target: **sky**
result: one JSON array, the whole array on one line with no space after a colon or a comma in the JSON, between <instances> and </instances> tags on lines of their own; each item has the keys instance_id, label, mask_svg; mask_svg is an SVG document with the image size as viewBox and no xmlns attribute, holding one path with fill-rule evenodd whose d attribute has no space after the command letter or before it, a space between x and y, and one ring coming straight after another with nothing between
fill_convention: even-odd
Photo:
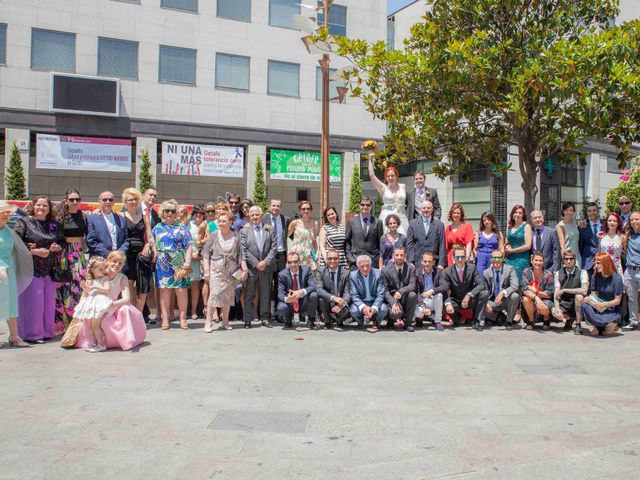
<instances>
[{"instance_id":1,"label":"sky","mask_svg":"<svg viewBox=\"0 0 640 480\"><path fill-rule=\"evenodd\" d=\"M392 13L407 5L408 4L413 2L415 0L388 0L388 13Z\"/></svg>"}]
</instances>

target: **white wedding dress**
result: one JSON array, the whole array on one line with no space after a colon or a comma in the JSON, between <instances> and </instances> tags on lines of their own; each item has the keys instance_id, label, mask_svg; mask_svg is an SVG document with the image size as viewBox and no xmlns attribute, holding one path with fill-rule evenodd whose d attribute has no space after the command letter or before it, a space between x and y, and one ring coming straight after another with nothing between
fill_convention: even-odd
<instances>
[{"instance_id":1,"label":"white wedding dress","mask_svg":"<svg viewBox=\"0 0 640 480\"><path fill-rule=\"evenodd\" d=\"M398 230L402 234L406 235L408 228L408 220L406 214L406 185L400 183L397 191L393 192L385 185L382 196L383 204L379 217L383 225L384 233L387 233L387 228L385 222L386 217L391 214L395 214L399 216L401 221L401 224Z\"/></svg>"}]
</instances>

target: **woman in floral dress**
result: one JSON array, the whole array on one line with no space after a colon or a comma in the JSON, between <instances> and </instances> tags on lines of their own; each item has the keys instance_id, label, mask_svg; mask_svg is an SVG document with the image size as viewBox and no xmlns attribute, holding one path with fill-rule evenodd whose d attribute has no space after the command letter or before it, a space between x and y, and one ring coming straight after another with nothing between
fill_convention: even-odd
<instances>
[{"instance_id":1,"label":"woman in floral dress","mask_svg":"<svg viewBox=\"0 0 640 480\"><path fill-rule=\"evenodd\" d=\"M180 317L180 327L184 330L189 329L186 317L188 300L188 289L191 284L189 274L191 267L192 241L189 227L176 221L176 217L178 205L174 199L162 203L159 212L162 222L154 227L153 236L157 251L155 278L156 286L159 290L162 321L161 329L165 330L169 329L169 324L172 290L175 290Z\"/></svg>"},{"instance_id":2,"label":"woman in floral dress","mask_svg":"<svg viewBox=\"0 0 640 480\"><path fill-rule=\"evenodd\" d=\"M600 239L599 246L599 252L608 253L612 260L618 274L622 277L623 273L621 258L622 256L622 222L618 213L612 212L607 215L602 230L599 234Z\"/></svg>"},{"instance_id":3,"label":"woman in floral dress","mask_svg":"<svg viewBox=\"0 0 640 480\"><path fill-rule=\"evenodd\" d=\"M310 267L313 272L317 269L317 249L316 239L318 231L318 222L310 219L311 211L314 209L309 201L301 201L298 206L298 210L300 218L291 222L288 231L288 236L292 238L288 248L288 252L297 252L300 258L300 264Z\"/></svg>"}]
</instances>

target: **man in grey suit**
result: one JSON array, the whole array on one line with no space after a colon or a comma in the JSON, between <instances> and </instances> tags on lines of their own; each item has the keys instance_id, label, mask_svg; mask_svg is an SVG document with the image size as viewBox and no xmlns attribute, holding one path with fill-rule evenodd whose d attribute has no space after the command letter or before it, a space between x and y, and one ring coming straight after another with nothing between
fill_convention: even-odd
<instances>
[{"instance_id":1,"label":"man in grey suit","mask_svg":"<svg viewBox=\"0 0 640 480\"><path fill-rule=\"evenodd\" d=\"M443 270L446 266L447 258L445 239L444 224L439 220L433 218L433 203L429 200L424 200L421 205L421 215L410 221L407 234L407 241L408 261L414 264L414 266L419 265L422 253L426 251L432 252L439 270Z\"/></svg>"},{"instance_id":2,"label":"man in grey suit","mask_svg":"<svg viewBox=\"0 0 640 480\"><path fill-rule=\"evenodd\" d=\"M543 212L539 210L535 210L531 212L532 234L532 253L539 250L543 253L545 261L543 268L550 271L555 272L560 269L560 250L556 230L544 225L545 218Z\"/></svg>"},{"instance_id":3,"label":"man in grey suit","mask_svg":"<svg viewBox=\"0 0 640 480\"><path fill-rule=\"evenodd\" d=\"M432 201L434 208L433 216L439 220L441 217L441 206L436 189L427 187L425 186L426 174L422 171L416 171L414 174L414 189L407 192L406 202L407 218L411 220L421 215L421 204L424 200L428 200Z\"/></svg>"},{"instance_id":4,"label":"man in grey suit","mask_svg":"<svg viewBox=\"0 0 640 480\"><path fill-rule=\"evenodd\" d=\"M326 266L319 269L316 284L316 291L318 296L319 306L324 322L326 328L331 329L334 323L339 327L342 327L344 322L349 316L350 289L349 282L349 270L339 266L339 253L334 249L328 249L325 256Z\"/></svg>"},{"instance_id":5,"label":"man in grey suit","mask_svg":"<svg viewBox=\"0 0 640 480\"><path fill-rule=\"evenodd\" d=\"M388 327L392 326L390 322L395 321L395 326L402 327L409 332L414 332L413 322L415 314L417 302L415 270L415 266L406 262L404 247L397 247L393 249L392 257L393 261L387 265L382 270L382 275L385 291L385 299L389 306L389 319L387 323Z\"/></svg>"},{"instance_id":6,"label":"man in grey suit","mask_svg":"<svg viewBox=\"0 0 640 480\"><path fill-rule=\"evenodd\" d=\"M345 234L346 256L347 260L352 268L356 265L356 258L361 255L367 255L371 258L373 265L378 265L379 261L379 253L380 239L383 234L383 229L382 222L371 214L372 204L372 200L367 196L363 196L360 201L360 214L355 216L348 221Z\"/></svg>"},{"instance_id":7,"label":"man in grey suit","mask_svg":"<svg viewBox=\"0 0 640 480\"><path fill-rule=\"evenodd\" d=\"M265 225L262 221L262 209L258 206L252 206L249 211L249 222L239 232L241 251L241 257L246 261L249 272L249 276L243 290L244 298L244 328L250 328L254 315L253 300L256 294L256 287L259 292L259 313L262 324L269 328L273 326L270 318L271 304L272 273L275 268L275 259L277 248L276 231L269 225Z\"/></svg>"},{"instance_id":8,"label":"man in grey suit","mask_svg":"<svg viewBox=\"0 0 640 480\"><path fill-rule=\"evenodd\" d=\"M504 256L501 250L497 249L492 252L491 259L491 266L483 272L485 286L489 296L485 309L485 317L492 321L496 320L500 312L506 312L506 321L505 326L508 331L513 330L513 320L520 300L519 289L519 284L516 271L513 267L504 264Z\"/></svg>"},{"instance_id":9,"label":"man in grey suit","mask_svg":"<svg viewBox=\"0 0 640 480\"><path fill-rule=\"evenodd\" d=\"M275 260L275 268L273 270L273 285L271 298L274 303L274 314L272 314L272 320L278 319L275 313L275 306L278 300L277 294L278 288L278 273L286 267L287 241L287 231L290 223L290 219L281 213L282 201L279 199L270 199L269 211L263 215L263 224L272 226L275 232L277 246Z\"/></svg>"}]
</instances>

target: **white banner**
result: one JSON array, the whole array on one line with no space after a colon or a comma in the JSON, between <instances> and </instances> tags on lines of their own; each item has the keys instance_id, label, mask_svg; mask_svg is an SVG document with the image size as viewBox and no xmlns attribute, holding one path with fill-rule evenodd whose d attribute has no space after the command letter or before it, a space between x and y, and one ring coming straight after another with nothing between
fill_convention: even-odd
<instances>
[{"instance_id":1,"label":"white banner","mask_svg":"<svg viewBox=\"0 0 640 480\"><path fill-rule=\"evenodd\" d=\"M131 172L132 152L132 142L128 139L121 139L86 137L65 136L44 134L37 134L36 168L45 169L79 170L92 171L123 172Z\"/></svg>"},{"instance_id":2,"label":"white banner","mask_svg":"<svg viewBox=\"0 0 640 480\"><path fill-rule=\"evenodd\" d=\"M243 178L244 154L244 147L228 147L208 145L162 142L162 174L169 175L211 176Z\"/></svg>"}]
</instances>

